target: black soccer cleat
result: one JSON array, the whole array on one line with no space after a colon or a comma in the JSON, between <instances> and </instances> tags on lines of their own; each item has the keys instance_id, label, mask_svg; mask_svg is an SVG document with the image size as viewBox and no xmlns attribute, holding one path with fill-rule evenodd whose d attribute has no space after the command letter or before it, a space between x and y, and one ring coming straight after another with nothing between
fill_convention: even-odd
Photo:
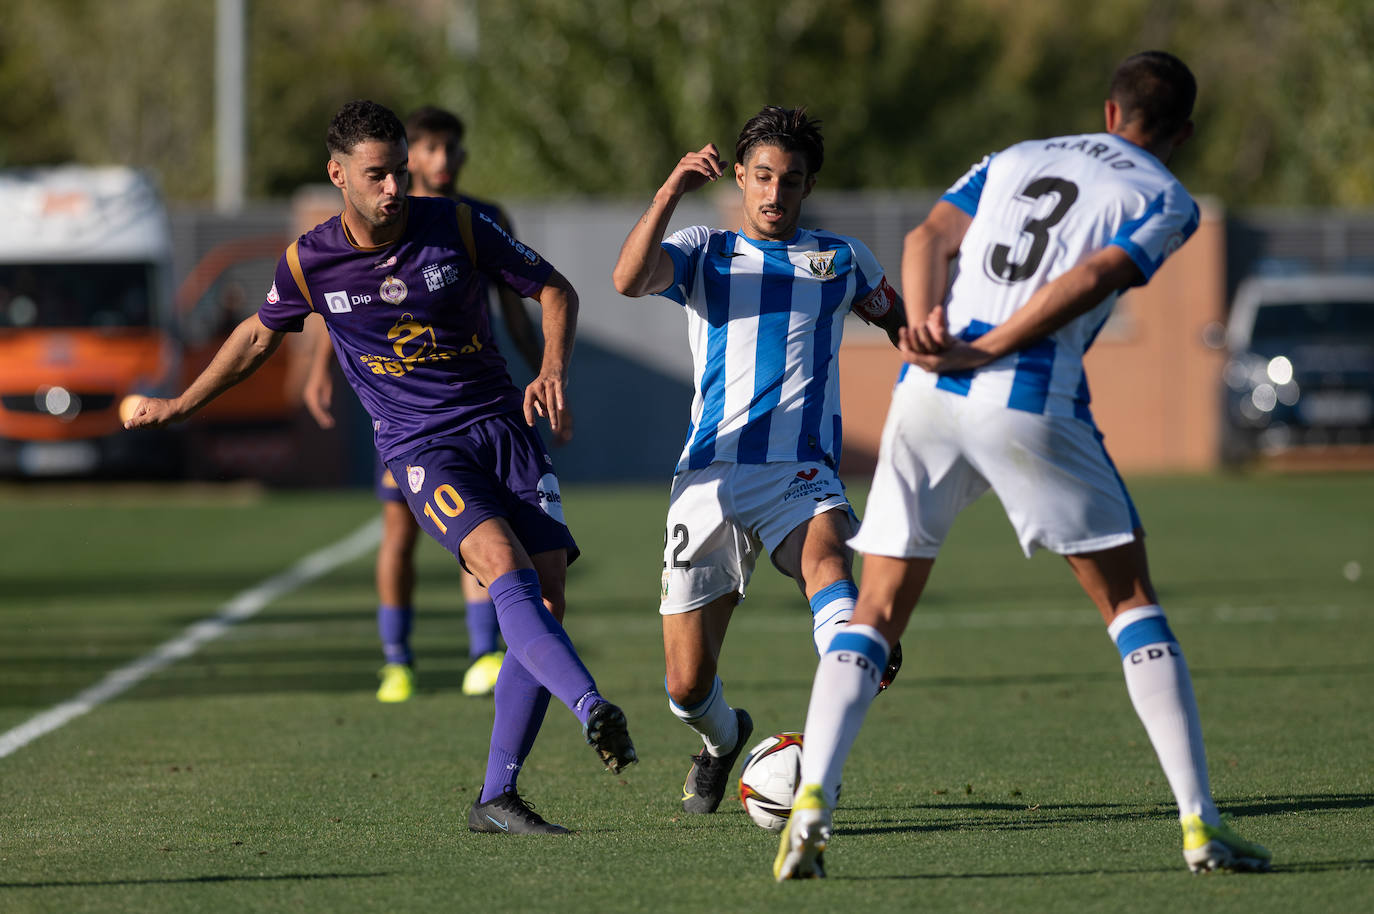
<instances>
[{"instance_id":1,"label":"black soccer cleat","mask_svg":"<svg viewBox=\"0 0 1374 914\"><path fill-rule=\"evenodd\" d=\"M470 831L478 833L541 834L560 835L569 833L569 829L560 825L549 823L534 811L532 805L519 796L516 791L508 789L499 796L485 803L475 803L470 810L468 824Z\"/></svg>"},{"instance_id":2,"label":"black soccer cleat","mask_svg":"<svg viewBox=\"0 0 1374 914\"><path fill-rule=\"evenodd\" d=\"M891 649L886 666L880 680L878 692L880 694L890 686L896 677L902 666L903 660L903 655L900 642L896 642Z\"/></svg>"},{"instance_id":3,"label":"black soccer cleat","mask_svg":"<svg viewBox=\"0 0 1374 914\"><path fill-rule=\"evenodd\" d=\"M739 733L735 747L726 755L719 757L711 756L705 748L698 754L692 756L693 764L682 787L682 800L684 811L688 813L707 814L715 812L727 791L731 771L753 731L752 719L745 709L735 708Z\"/></svg>"},{"instance_id":4,"label":"black soccer cleat","mask_svg":"<svg viewBox=\"0 0 1374 914\"><path fill-rule=\"evenodd\" d=\"M585 741L593 747L604 765L613 773L619 773L627 766L637 761L637 754L629 733L625 714L619 707L608 702L603 702L592 711L584 727Z\"/></svg>"}]
</instances>

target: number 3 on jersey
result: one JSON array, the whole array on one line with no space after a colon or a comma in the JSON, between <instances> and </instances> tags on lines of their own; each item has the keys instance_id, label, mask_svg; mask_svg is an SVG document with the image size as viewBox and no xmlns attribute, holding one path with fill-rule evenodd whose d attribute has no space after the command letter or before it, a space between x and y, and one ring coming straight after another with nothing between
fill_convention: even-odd
<instances>
[{"instance_id":1,"label":"number 3 on jersey","mask_svg":"<svg viewBox=\"0 0 1374 914\"><path fill-rule=\"evenodd\" d=\"M1007 284L1019 282L1035 275L1048 248L1050 239L1049 230L1062 220L1079 195L1078 187L1070 181L1056 177L1044 176L1031 181L1016 197L1033 205L1043 197L1052 194L1057 197L1054 207L1046 214L1038 218L1030 218L1021 226L1021 233L1030 236L1031 241L1024 258L1019 263L1011 260L1012 248L1004 244L996 244L990 247L985 263L986 273L995 280Z\"/></svg>"},{"instance_id":2,"label":"number 3 on jersey","mask_svg":"<svg viewBox=\"0 0 1374 914\"><path fill-rule=\"evenodd\" d=\"M435 489L432 502L426 502L423 509L425 515L434 522L441 535L446 534L448 529L446 524L440 519L434 508L436 504L440 512L450 518L456 518L464 510L464 501L451 484L445 483Z\"/></svg>"}]
</instances>

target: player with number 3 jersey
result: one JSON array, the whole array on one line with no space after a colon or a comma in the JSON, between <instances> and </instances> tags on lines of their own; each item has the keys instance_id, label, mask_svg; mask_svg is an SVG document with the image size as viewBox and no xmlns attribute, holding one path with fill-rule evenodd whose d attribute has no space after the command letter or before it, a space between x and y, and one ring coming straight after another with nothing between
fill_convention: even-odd
<instances>
[{"instance_id":1,"label":"player with number 3 jersey","mask_svg":"<svg viewBox=\"0 0 1374 914\"><path fill-rule=\"evenodd\" d=\"M1221 821L1210 792L1200 722L1188 669L1150 581L1140 520L1093 423L1082 357L1106 320L1119 289L1144 284L1198 226L1198 208L1165 166L1174 150L1190 136L1196 85L1189 68L1169 53L1147 52L1127 58L1115 71L1105 106L1106 132L1023 142L982 161L954 185L905 241L902 273L909 325L900 332L904 369L894 393L863 525L850 544L866 558L853 624L834 639L817 668L807 720L799 791L772 867L777 880L825 876L821 855L829 841L842 768L873 698L872 684L913 611L956 514L990 488L998 495L1027 556L1040 547L1062 554L1101 614L1119 653L1130 699L1151 741L1179 807L1186 862L1192 870L1268 868L1269 851L1242 838ZM958 276L947 284L956 255Z\"/></svg>"}]
</instances>

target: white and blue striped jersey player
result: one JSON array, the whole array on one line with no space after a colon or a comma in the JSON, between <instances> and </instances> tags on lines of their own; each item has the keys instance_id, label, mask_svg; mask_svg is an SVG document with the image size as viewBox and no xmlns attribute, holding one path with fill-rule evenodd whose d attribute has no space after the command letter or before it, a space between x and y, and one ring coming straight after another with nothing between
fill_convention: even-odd
<instances>
[{"instance_id":1,"label":"white and blue striped jersey player","mask_svg":"<svg viewBox=\"0 0 1374 914\"><path fill-rule=\"evenodd\" d=\"M889 416L872 493L864 526L850 544L866 553L903 557L934 557L957 512L991 486L1003 503L1027 555L1040 546L1065 554L1097 551L1130 542L1141 523L1093 423L1083 357L1109 316L1117 295L1112 295L1033 343L973 370L936 374L904 365ZM950 335L971 342L1009 319L1042 287L1109 245L1123 248L1139 270L1143 285L1198 227L1198 205L1160 161L1137 145L1106 132L1023 142L982 160L940 198L972 217L960 246L959 265L944 302Z\"/></svg>"},{"instance_id":2,"label":"white and blue striped jersey player","mask_svg":"<svg viewBox=\"0 0 1374 914\"><path fill-rule=\"evenodd\" d=\"M864 243L838 234L803 229L789 242L755 240L735 232L696 226L678 231L662 243L675 265L672 284L660 294L685 307L694 366L695 392L688 435L676 469L698 469L717 461L747 464L816 460L838 464L842 436L837 365L845 315L855 303L864 301L883 285L884 273Z\"/></svg>"},{"instance_id":3,"label":"white and blue striped jersey player","mask_svg":"<svg viewBox=\"0 0 1374 914\"><path fill-rule=\"evenodd\" d=\"M875 257L861 241L834 233L801 229L788 241L757 240L736 232L694 226L680 230L661 243L673 263L673 281L659 294L685 307L694 366L694 396L687 438L676 467L667 530L693 541L667 544L661 610L668 614L693 610L734 589L742 596L759 549L771 552L789 532L812 517L849 503L837 474L842 444L838 359L845 317L852 308L865 320L878 320L898 300Z\"/></svg>"}]
</instances>

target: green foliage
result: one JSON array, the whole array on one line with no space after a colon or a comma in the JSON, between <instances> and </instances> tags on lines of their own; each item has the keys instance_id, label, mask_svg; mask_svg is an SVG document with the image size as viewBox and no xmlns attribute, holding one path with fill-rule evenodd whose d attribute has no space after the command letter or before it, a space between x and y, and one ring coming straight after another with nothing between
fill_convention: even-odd
<instances>
[{"instance_id":1,"label":"green foliage","mask_svg":"<svg viewBox=\"0 0 1374 914\"><path fill-rule=\"evenodd\" d=\"M693 0L336 0L248 1L251 195L283 195L323 177L321 138L332 111L349 98L366 95L404 112L424 102L453 107L470 122L472 157L465 181L476 190L504 197L561 194L647 195L683 154L710 141L730 151L742 122L764 104L806 105L824 121L830 156L821 179L823 188L942 188L985 153L1027 137L1099 129L1105 84L1116 61L1137 49L1163 47L1183 55L1199 76L1198 135L1174 163L1187 185L1231 204L1374 206L1374 107L1360 102L1374 94L1374 6L1362 0L1210 0L1204 4L1175 0L947 0L798 0L785 4ZM9 0L0 41L0 81L13 127L0 136L0 165L72 159L128 162L156 169L173 197L206 199L213 185L213 4L147 0Z\"/></svg>"}]
</instances>

